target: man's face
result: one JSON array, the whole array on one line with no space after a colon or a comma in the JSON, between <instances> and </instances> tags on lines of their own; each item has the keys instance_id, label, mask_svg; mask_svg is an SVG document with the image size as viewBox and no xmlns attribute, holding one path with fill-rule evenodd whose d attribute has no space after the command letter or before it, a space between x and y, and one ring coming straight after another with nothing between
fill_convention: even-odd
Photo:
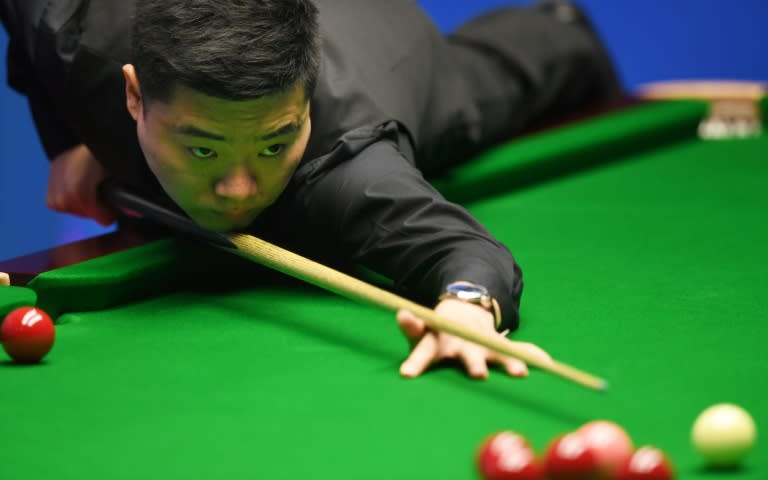
<instances>
[{"instance_id":1,"label":"man's face","mask_svg":"<svg viewBox=\"0 0 768 480\"><path fill-rule=\"evenodd\" d=\"M199 225L210 230L225 231L246 227L282 193L305 152L311 129L309 105L303 86L253 100L231 101L210 97L184 87L178 87L169 102L154 101L147 105L147 99L131 99L130 85L127 85L128 107L137 122L138 138L149 167L169 196ZM126 71L126 82L130 75Z\"/></svg>"}]
</instances>

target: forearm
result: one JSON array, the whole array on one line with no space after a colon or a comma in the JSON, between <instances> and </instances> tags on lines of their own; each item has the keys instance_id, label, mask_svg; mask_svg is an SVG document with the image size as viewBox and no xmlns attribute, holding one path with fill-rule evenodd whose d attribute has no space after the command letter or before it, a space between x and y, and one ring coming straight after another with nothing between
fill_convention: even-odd
<instances>
[{"instance_id":1,"label":"forearm","mask_svg":"<svg viewBox=\"0 0 768 480\"><path fill-rule=\"evenodd\" d=\"M434 278L425 277L424 284L432 287L432 291L425 295L425 301L430 298L434 299L443 291L448 284L459 281L468 282L486 287L500 309L501 317L497 330L515 330L519 324L519 307L523 286L521 269L510 254L496 253L483 257L482 255L458 252L444 258L440 264L433 266ZM476 252L483 249L477 248L472 248Z\"/></svg>"},{"instance_id":2,"label":"forearm","mask_svg":"<svg viewBox=\"0 0 768 480\"><path fill-rule=\"evenodd\" d=\"M322 244L326 250L337 249L349 261L361 264L393 280L399 292L420 302L433 306L447 284L460 279L486 286L502 306L503 328L516 328L518 321L518 306L522 288L521 271L508 249L497 241L462 207L447 201L424 180L418 171L402 158L391 143L373 145L356 158L338 166L319 181L304 189L301 196L302 203L297 209L306 215L305 221L313 243Z\"/></svg>"}]
</instances>

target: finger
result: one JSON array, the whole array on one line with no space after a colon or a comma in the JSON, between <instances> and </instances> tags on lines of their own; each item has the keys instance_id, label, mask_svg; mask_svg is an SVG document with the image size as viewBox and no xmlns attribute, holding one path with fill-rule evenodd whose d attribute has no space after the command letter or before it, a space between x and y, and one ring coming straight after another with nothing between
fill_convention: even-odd
<instances>
[{"instance_id":1,"label":"finger","mask_svg":"<svg viewBox=\"0 0 768 480\"><path fill-rule=\"evenodd\" d=\"M116 215L111 210L99 203L92 206L88 212L87 211L87 216L93 219L101 225L105 227L113 223L116 219Z\"/></svg>"},{"instance_id":2,"label":"finger","mask_svg":"<svg viewBox=\"0 0 768 480\"><path fill-rule=\"evenodd\" d=\"M496 363L503 367L506 372L511 376L516 377L528 377L528 369L526 363L518 359L506 356L499 356L494 359L494 363Z\"/></svg>"},{"instance_id":3,"label":"finger","mask_svg":"<svg viewBox=\"0 0 768 480\"><path fill-rule=\"evenodd\" d=\"M57 212L62 212L61 202L56 194L50 191L46 195L45 202L47 207L51 210Z\"/></svg>"},{"instance_id":4,"label":"finger","mask_svg":"<svg viewBox=\"0 0 768 480\"><path fill-rule=\"evenodd\" d=\"M467 343L460 351L458 355L465 366L467 372L470 377L478 379L484 379L488 377L488 373L487 360L488 356L485 349Z\"/></svg>"},{"instance_id":5,"label":"finger","mask_svg":"<svg viewBox=\"0 0 768 480\"><path fill-rule=\"evenodd\" d=\"M49 192L46 196L46 204L50 209L59 213L66 213L82 217L87 216L85 212L83 200L74 192L64 191L57 191L55 192Z\"/></svg>"},{"instance_id":6,"label":"finger","mask_svg":"<svg viewBox=\"0 0 768 480\"><path fill-rule=\"evenodd\" d=\"M81 197L75 194L70 194L67 199L63 211L70 214L80 217L91 218L88 211L88 206Z\"/></svg>"},{"instance_id":7,"label":"finger","mask_svg":"<svg viewBox=\"0 0 768 480\"><path fill-rule=\"evenodd\" d=\"M400 310L397 314L397 320L399 328L408 341L411 349L412 349L417 342L423 337L426 331L425 323L420 320L411 312L404 310Z\"/></svg>"},{"instance_id":8,"label":"finger","mask_svg":"<svg viewBox=\"0 0 768 480\"><path fill-rule=\"evenodd\" d=\"M85 212L85 216L89 217L103 226L107 226L114 222L117 218L116 212L105 204L99 194L99 186L105 178L103 170L96 162L95 167L98 167L89 180L87 187L83 193L85 196L83 204Z\"/></svg>"},{"instance_id":9,"label":"finger","mask_svg":"<svg viewBox=\"0 0 768 480\"><path fill-rule=\"evenodd\" d=\"M403 377L410 378L416 377L425 371L431 364L435 360L437 352L437 340L434 333L430 332L423 336L405 361L401 365L400 372Z\"/></svg>"}]
</instances>

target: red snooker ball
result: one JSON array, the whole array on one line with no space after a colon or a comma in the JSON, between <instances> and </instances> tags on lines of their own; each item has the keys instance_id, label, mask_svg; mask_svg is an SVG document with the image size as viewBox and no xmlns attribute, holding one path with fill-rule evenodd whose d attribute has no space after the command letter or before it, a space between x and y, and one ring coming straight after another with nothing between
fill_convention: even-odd
<instances>
[{"instance_id":1,"label":"red snooker ball","mask_svg":"<svg viewBox=\"0 0 768 480\"><path fill-rule=\"evenodd\" d=\"M585 423L577 432L585 441L595 456L603 478L614 478L620 466L624 464L632 455L634 451L632 441L628 434L618 425L612 422L604 420L599 420Z\"/></svg>"},{"instance_id":2,"label":"red snooker ball","mask_svg":"<svg viewBox=\"0 0 768 480\"><path fill-rule=\"evenodd\" d=\"M543 478L543 470L536 456L535 451L525 437L517 433L509 431L505 431L491 435L480 446L477 457L477 464L480 475L485 480L539 480Z\"/></svg>"},{"instance_id":3,"label":"red snooker ball","mask_svg":"<svg viewBox=\"0 0 768 480\"><path fill-rule=\"evenodd\" d=\"M55 340L55 330L53 322L48 314L39 308L29 307L20 307L7 314L0 328L0 342L7 353L16 363L38 363L50 350Z\"/></svg>"},{"instance_id":4,"label":"red snooker ball","mask_svg":"<svg viewBox=\"0 0 768 480\"><path fill-rule=\"evenodd\" d=\"M544 465L548 480L593 480L599 478L599 469L596 456L589 448L585 440L578 433L574 432L558 437L550 443L545 456Z\"/></svg>"},{"instance_id":5,"label":"red snooker ball","mask_svg":"<svg viewBox=\"0 0 768 480\"><path fill-rule=\"evenodd\" d=\"M674 477L674 470L670 462L666 456L660 449L649 446L644 446L635 451L631 458L627 459L620 468L618 473L617 480L672 480Z\"/></svg>"}]
</instances>

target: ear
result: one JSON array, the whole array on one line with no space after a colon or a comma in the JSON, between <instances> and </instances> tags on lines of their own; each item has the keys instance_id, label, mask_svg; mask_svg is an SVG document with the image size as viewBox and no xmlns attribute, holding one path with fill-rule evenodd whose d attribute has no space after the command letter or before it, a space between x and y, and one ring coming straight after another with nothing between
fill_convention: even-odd
<instances>
[{"instance_id":1,"label":"ear","mask_svg":"<svg viewBox=\"0 0 768 480\"><path fill-rule=\"evenodd\" d=\"M134 66L131 64L125 64L122 68L125 83L126 103L128 111L134 120L137 120L142 113L142 107L143 109L140 85L136 73Z\"/></svg>"}]
</instances>

